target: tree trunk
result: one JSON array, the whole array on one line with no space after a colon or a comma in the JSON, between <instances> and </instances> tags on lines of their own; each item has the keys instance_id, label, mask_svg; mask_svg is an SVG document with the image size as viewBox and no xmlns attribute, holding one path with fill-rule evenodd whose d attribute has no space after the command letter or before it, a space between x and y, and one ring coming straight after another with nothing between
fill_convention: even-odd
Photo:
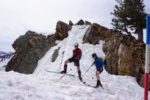
<instances>
[{"instance_id":1,"label":"tree trunk","mask_svg":"<svg viewBox=\"0 0 150 100\"><path fill-rule=\"evenodd\" d=\"M139 41L143 42L143 28L139 27L137 30L138 38Z\"/></svg>"}]
</instances>

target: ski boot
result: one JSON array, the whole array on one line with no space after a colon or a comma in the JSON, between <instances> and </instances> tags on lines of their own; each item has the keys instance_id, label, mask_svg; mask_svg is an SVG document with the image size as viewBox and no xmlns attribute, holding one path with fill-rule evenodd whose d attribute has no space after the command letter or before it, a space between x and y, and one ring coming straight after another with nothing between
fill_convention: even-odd
<instances>
[{"instance_id":1,"label":"ski boot","mask_svg":"<svg viewBox=\"0 0 150 100\"><path fill-rule=\"evenodd\" d=\"M78 73L80 81L83 81L81 75L81 71L78 71Z\"/></svg>"},{"instance_id":2,"label":"ski boot","mask_svg":"<svg viewBox=\"0 0 150 100\"><path fill-rule=\"evenodd\" d=\"M102 88L102 85L100 81L101 80L97 80L97 83L95 87L93 88L98 88L100 85Z\"/></svg>"},{"instance_id":3,"label":"ski boot","mask_svg":"<svg viewBox=\"0 0 150 100\"><path fill-rule=\"evenodd\" d=\"M64 65L64 70L59 73L63 74L66 74L67 70L67 65Z\"/></svg>"}]
</instances>

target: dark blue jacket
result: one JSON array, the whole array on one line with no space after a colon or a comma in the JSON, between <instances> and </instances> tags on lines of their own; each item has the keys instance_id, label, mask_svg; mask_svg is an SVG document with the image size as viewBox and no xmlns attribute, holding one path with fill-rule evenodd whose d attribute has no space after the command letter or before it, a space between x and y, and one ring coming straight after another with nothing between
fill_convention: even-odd
<instances>
[{"instance_id":1,"label":"dark blue jacket","mask_svg":"<svg viewBox=\"0 0 150 100\"><path fill-rule=\"evenodd\" d=\"M94 63L96 65L96 69L99 69L103 67L104 62L101 58L97 57L96 56Z\"/></svg>"}]
</instances>

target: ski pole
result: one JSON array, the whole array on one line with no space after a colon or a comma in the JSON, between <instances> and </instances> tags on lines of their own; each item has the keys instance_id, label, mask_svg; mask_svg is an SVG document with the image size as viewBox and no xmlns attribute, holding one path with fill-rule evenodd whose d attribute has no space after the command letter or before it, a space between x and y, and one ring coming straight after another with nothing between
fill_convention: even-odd
<instances>
[{"instance_id":1,"label":"ski pole","mask_svg":"<svg viewBox=\"0 0 150 100\"><path fill-rule=\"evenodd\" d=\"M88 69L87 69L83 75L84 76L91 68L94 64L94 61Z\"/></svg>"},{"instance_id":2,"label":"ski pole","mask_svg":"<svg viewBox=\"0 0 150 100\"><path fill-rule=\"evenodd\" d=\"M89 71L94 64L92 64L86 71L86 73Z\"/></svg>"}]
</instances>

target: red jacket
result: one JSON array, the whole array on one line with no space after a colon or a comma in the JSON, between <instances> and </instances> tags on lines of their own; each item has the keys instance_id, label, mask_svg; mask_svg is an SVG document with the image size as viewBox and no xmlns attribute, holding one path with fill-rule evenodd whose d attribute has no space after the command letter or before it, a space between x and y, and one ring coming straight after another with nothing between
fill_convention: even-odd
<instances>
[{"instance_id":1,"label":"red jacket","mask_svg":"<svg viewBox=\"0 0 150 100\"><path fill-rule=\"evenodd\" d=\"M77 48L73 50L73 57L77 58L75 59L80 59L81 57L81 50L78 48Z\"/></svg>"}]
</instances>

